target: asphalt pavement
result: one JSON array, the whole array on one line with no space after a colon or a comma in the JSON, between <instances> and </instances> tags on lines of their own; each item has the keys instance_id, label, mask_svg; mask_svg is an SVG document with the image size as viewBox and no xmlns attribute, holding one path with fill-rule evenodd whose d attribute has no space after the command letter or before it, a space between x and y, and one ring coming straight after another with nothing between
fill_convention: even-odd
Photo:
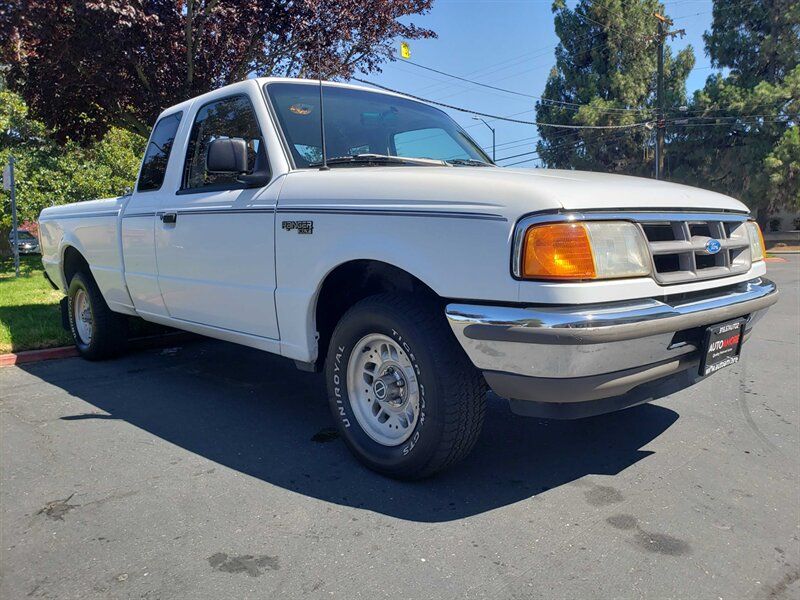
<instances>
[{"instance_id":1,"label":"asphalt pavement","mask_svg":"<svg viewBox=\"0 0 800 600\"><path fill-rule=\"evenodd\" d=\"M142 350L111 362L91 363L75 358L0 369L0 598L136 598L159 599L327 598L366 599L559 598L800 598L800 256L788 256L788 262L769 264L769 276L780 284L782 295L745 346L741 362L672 397L614 414L570 423L516 418L499 398L490 401L485 430L467 461L437 478L409 484L385 479L356 464L332 427L321 376L298 372L289 361L225 343L204 340L173 348Z\"/></svg>"}]
</instances>

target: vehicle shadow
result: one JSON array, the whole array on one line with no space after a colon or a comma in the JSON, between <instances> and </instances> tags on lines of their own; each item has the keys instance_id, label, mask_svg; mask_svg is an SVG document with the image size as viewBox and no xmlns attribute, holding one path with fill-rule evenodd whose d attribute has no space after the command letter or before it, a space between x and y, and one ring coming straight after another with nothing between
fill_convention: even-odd
<instances>
[{"instance_id":1,"label":"vehicle shadow","mask_svg":"<svg viewBox=\"0 0 800 600\"><path fill-rule=\"evenodd\" d=\"M652 453L641 448L665 431L679 417L674 411L654 405L643 405L618 413L572 422L533 420L512 415L503 401L490 397L484 430L472 454L462 463L432 479L416 482L399 482L384 478L358 465L334 431L321 376L298 372L288 360L223 342L203 341L174 348L136 352L114 362L93 363L72 359L23 366L28 372L109 414L84 413L63 415L62 420L79 435L86 419L120 419L191 452L265 482L329 502L361 508L412 521L439 522L468 517L511 504L592 474L615 475Z\"/></svg>"}]
</instances>

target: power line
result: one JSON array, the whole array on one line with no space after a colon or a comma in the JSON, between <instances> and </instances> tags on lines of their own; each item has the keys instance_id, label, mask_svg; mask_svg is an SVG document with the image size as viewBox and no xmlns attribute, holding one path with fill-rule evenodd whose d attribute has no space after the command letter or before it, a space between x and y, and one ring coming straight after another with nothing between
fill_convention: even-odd
<instances>
[{"instance_id":1,"label":"power line","mask_svg":"<svg viewBox=\"0 0 800 600\"><path fill-rule=\"evenodd\" d=\"M595 129L599 130L624 129L639 127L646 125L648 121L617 125L577 125L546 123L535 121L528 121L519 119L515 119L473 110L428 99L404 92L356 77L352 77L353 80L370 85L397 94L419 101L466 113L493 119L516 123L520 124L568 129Z\"/></svg>"},{"instance_id":2,"label":"power line","mask_svg":"<svg viewBox=\"0 0 800 600\"><path fill-rule=\"evenodd\" d=\"M618 132L610 136L606 136L593 140L585 140L581 139L559 145L553 147L553 149L557 148L575 146L582 144L585 149L600 143L616 142L625 138L631 132ZM534 157L508 164L502 166L505 168L541 159L541 156L534 156ZM539 154L535 151L527 154Z\"/></svg>"},{"instance_id":3,"label":"power line","mask_svg":"<svg viewBox=\"0 0 800 600\"><path fill-rule=\"evenodd\" d=\"M580 103L556 100L546 98L500 87L477 81L449 73L441 70L408 60L404 62L422 69L442 75L481 87L527 98L534 99L547 103L578 107L587 106L585 103ZM609 108L605 109L599 109L605 112L641 112L651 110L646 108Z\"/></svg>"},{"instance_id":4,"label":"power line","mask_svg":"<svg viewBox=\"0 0 800 600\"><path fill-rule=\"evenodd\" d=\"M688 124L673 123L673 125L681 127L717 127L722 126L731 127L738 124L745 125L757 125L764 124L787 123L787 120L779 119L774 120L766 120L738 123L686 123Z\"/></svg>"},{"instance_id":5,"label":"power line","mask_svg":"<svg viewBox=\"0 0 800 600\"><path fill-rule=\"evenodd\" d=\"M745 0L747 1L740 2L730 5L718 8L718 12L724 12L740 6L747 5L753 5L757 4L761 0ZM705 11L689 14L683 15L675 18L672 20L681 20L692 17L697 16L701 16L707 14L711 14L715 11L713 10L709 11Z\"/></svg>"},{"instance_id":6,"label":"power line","mask_svg":"<svg viewBox=\"0 0 800 600\"><path fill-rule=\"evenodd\" d=\"M522 153L515 156L511 156L499 159L498 161L510 159L522 156L534 154L539 155L543 152L576 146L580 144L588 145L592 145L604 142L614 142L634 133L628 129L624 131L618 131L607 135L603 135L587 140L581 131L564 134L559 138L555 139L555 143L550 143L549 139L547 145L541 151L537 149L527 153ZM574 138L568 140L570 137Z\"/></svg>"},{"instance_id":7,"label":"power line","mask_svg":"<svg viewBox=\"0 0 800 600\"><path fill-rule=\"evenodd\" d=\"M480 73L483 75L490 75L498 71L502 71L526 62L531 59L543 56L555 48L552 46L548 45L512 57L495 63L491 63L481 68L469 72L463 76L468 77L474 76ZM416 91L418 93L442 85L453 85L443 82L426 86ZM595 37L600 34L598 32L591 34L586 34L578 37L574 41ZM512 74L499 80L501 81L535 69L526 69L526 70ZM451 96L449 95L436 99L442 99ZM543 63L535 67L543 66ZM490 71L487 73L483 72Z\"/></svg>"}]
</instances>

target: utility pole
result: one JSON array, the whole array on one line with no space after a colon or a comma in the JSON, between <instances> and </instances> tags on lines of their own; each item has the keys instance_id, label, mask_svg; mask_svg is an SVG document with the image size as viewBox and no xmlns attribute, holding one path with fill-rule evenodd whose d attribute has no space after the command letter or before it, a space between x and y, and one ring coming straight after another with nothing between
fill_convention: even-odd
<instances>
[{"instance_id":1,"label":"utility pole","mask_svg":"<svg viewBox=\"0 0 800 600\"><path fill-rule=\"evenodd\" d=\"M657 180L663 178L664 166L664 147L666 123L666 116L664 90L664 43L667 37L672 38L685 35L685 30L668 31L668 27L673 24L672 20L654 12L654 17L658 20L656 41L657 41L657 95L656 102L657 106L656 119L655 177Z\"/></svg>"},{"instance_id":2,"label":"utility pole","mask_svg":"<svg viewBox=\"0 0 800 600\"><path fill-rule=\"evenodd\" d=\"M12 233L11 237L12 249L14 257L15 275L18 279L20 275L18 235L17 228L18 227L17 218L14 173L14 168L15 160L13 156L9 156L8 163L3 174L3 187L6 191L10 191L11 208L12 218Z\"/></svg>"},{"instance_id":3,"label":"utility pole","mask_svg":"<svg viewBox=\"0 0 800 600\"><path fill-rule=\"evenodd\" d=\"M492 134L492 161L495 162L496 158L495 154L496 144L496 132L494 128L486 121L480 117L473 117L474 120L478 120L482 122L491 130Z\"/></svg>"}]
</instances>

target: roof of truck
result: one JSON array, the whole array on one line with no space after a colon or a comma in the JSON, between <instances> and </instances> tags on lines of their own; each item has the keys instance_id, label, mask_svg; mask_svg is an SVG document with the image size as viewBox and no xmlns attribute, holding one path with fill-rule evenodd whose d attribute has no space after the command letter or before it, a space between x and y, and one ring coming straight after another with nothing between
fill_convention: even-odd
<instances>
[{"instance_id":1,"label":"roof of truck","mask_svg":"<svg viewBox=\"0 0 800 600\"><path fill-rule=\"evenodd\" d=\"M367 85L359 84L355 84L333 81L323 80L322 85L328 87L338 87L363 90L392 96L409 97L402 94L389 91ZM279 77L261 77L255 79L260 85L279 82L284 83L299 83L313 85L319 85L319 80L315 79Z\"/></svg>"},{"instance_id":2,"label":"roof of truck","mask_svg":"<svg viewBox=\"0 0 800 600\"><path fill-rule=\"evenodd\" d=\"M310 85L319 85L319 80L314 79L279 77L260 77L243 80L224 86L186 100L180 103L171 106L162 111L159 115L159 119L166 115L183 110L188 110L193 102L202 97L208 94L214 93L227 88L233 88L239 86L243 83L255 82L259 87L265 84L274 83L296 83ZM323 80L321 84L325 87L336 87L362 90L385 95L412 99L409 96L363 85L357 85L333 81L327 81Z\"/></svg>"}]
</instances>

